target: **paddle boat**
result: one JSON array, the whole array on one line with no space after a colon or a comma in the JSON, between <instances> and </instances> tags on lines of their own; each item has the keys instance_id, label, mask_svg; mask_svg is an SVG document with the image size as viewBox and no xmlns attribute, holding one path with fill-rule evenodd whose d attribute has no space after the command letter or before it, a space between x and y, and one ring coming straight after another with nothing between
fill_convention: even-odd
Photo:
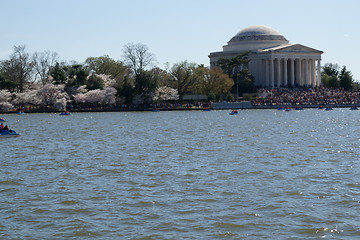
<instances>
[{"instance_id":1,"label":"paddle boat","mask_svg":"<svg viewBox=\"0 0 360 240\"><path fill-rule=\"evenodd\" d=\"M65 112L60 113L60 115L70 115L70 112L69 111L65 111Z\"/></svg>"},{"instance_id":2,"label":"paddle boat","mask_svg":"<svg viewBox=\"0 0 360 240\"><path fill-rule=\"evenodd\" d=\"M211 109L210 108L206 108L202 111L211 111Z\"/></svg>"},{"instance_id":3,"label":"paddle boat","mask_svg":"<svg viewBox=\"0 0 360 240\"><path fill-rule=\"evenodd\" d=\"M321 105L317 108L319 109L323 109L325 108Z\"/></svg>"},{"instance_id":4,"label":"paddle boat","mask_svg":"<svg viewBox=\"0 0 360 240\"><path fill-rule=\"evenodd\" d=\"M327 107L326 106L325 111L333 110L333 108L329 107Z\"/></svg>"},{"instance_id":5,"label":"paddle boat","mask_svg":"<svg viewBox=\"0 0 360 240\"><path fill-rule=\"evenodd\" d=\"M17 131L11 130L2 130L0 133L0 137L14 137L19 136L21 135L15 132Z\"/></svg>"},{"instance_id":6,"label":"paddle boat","mask_svg":"<svg viewBox=\"0 0 360 240\"><path fill-rule=\"evenodd\" d=\"M280 107L276 110L285 110L285 108L284 107Z\"/></svg>"},{"instance_id":7,"label":"paddle boat","mask_svg":"<svg viewBox=\"0 0 360 240\"><path fill-rule=\"evenodd\" d=\"M236 110L234 110L230 113L228 114L233 115L237 115L238 113L238 111Z\"/></svg>"},{"instance_id":8,"label":"paddle boat","mask_svg":"<svg viewBox=\"0 0 360 240\"><path fill-rule=\"evenodd\" d=\"M19 111L18 114L20 115L24 114L24 111Z\"/></svg>"},{"instance_id":9,"label":"paddle boat","mask_svg":"<svg viewBox=\"0 0 360 240\"><path fill-rule=\"evenodd\" d=\"M303 110L303 108L298 106L297 107L296 105L295 110Z\"/></svg>"},{"instance_id":10,"label":"paddle boat","mask_svg":"<svg viewBox=\"0 0 360 240\"><path fill-rule=\"evenodd\" d=\"M0 122L6 122L4 118L0 118Z\"/></svg>"},{"instance_id":11,"label":"paddle boat","mask_svg":"<svg viewBox=\"0 0 360 240\"><path fill-rule=\"evenodd\" d=\"M358 110L358 107L356 106L354 106L349 109L351 110Z\"/></svg>"},{"instance_id":12,"label":"paddle boat","mask_svg":"<svg viewBox=\"0 0 360 240\"><path fill-rule=\"evenodd\" d=\"M153 109L152 112L159 112L161 110L157 109Z\"/></svg>"},{"instance_id":13,"label":"paddle boat","mask_svg":"<svg viewBox=\"0 0 360 240\"><path fill-rule=\"evenodd\" d=\"M285 111L289 111L293 110L289 107L285 109Z\"/></svg>"}]
</instances>

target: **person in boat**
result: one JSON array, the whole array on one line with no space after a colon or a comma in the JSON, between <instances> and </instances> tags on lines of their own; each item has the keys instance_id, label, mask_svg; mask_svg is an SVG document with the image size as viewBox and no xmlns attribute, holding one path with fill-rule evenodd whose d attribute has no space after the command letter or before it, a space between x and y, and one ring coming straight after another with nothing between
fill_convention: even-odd
<instances>
[{"instance_id":1,"label":"person in boat","mask_svg":"<svg viewBox=\"0 0 360 240\"><path fill-rule=\"evenodd\" d=\"M5 127L2 122L0 125L0 133Z\"/></svg>"},{"instance_id":2,"label":"person in boat","mask_svg":"<svg viewBox=\"0 0 360 240\"><path fill-rule=\"evenodd\" d=\"M5 127L1 130L4 130L9 131L9 129L7 125L5 125Z\"/></svg>"},{"instance_id":3,"label":"person in boat","mask_svg":"<svg viewBox=\"0 0 360 240\"><path fill-rule=\"evenodd\" d=\"M8 127L6 124L5 126L0 132L4 131L8 131L8 132L12 133L12 130L8 128Z\"/></svg>"}]
</instances>

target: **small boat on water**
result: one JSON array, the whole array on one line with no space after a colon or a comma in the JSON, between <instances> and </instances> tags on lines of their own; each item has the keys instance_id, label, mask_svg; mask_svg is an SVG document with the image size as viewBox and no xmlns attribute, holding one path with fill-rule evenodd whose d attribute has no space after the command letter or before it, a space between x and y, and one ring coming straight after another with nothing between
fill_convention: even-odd
<instances>
[{"instance_id":1,"label":"small boat on water","mask_svg":"<svg viewBox=\"0 0 360 240\"><path fill-rule=\"evenodd\" d=\"M70 115L70 112L69 111L65 111L65 112L60 113L60 115Z\"/></svg>"},{"instance_id":2,"label":"small boat on water","mask_svg":"<svg viewBox=\"0 0 360 240\"><path fill-rule=\"evenodd\" d=\"M152 112L159 112L161 110L157 109L153 109Z\"/></svg>"},{"instance_id":3,"label":"small boat on water","mask_svg":"<svg viewBox=\"0 0 360 240\"><path fill-rule=\"evenodd\" d=\"M211 109L210 108L206 108L202 111L211 111Z\"/></svg>"},{"instance_id":4,"label":"small boat on water","mask_svg":"<svg viewBox=\"0 0 360 240\"><path fill-rule=\"evenodd\" d=\"M6 122L4 118L0 118L0 122Z\"/></svg>"},{"instance_id":5,"label":"small boat on water","mask_svg":"<svg viewBox=\"0 0 360 240\"><path fill-rule=\"evenodd\" d=\"M24 111L19 111L18 114L20 115L24 114Z\"/></svg>"},{"instance_id":6,"label":"small boat on water","mask_svg":"<svg viewBox=\"0 0 360 240\"><path fill-rule=\"evenodd\" d=\"M321 105L317 108L319 109L323 109L325 108Z\"/></svg>"},{"instance_id":7,"label":"small boat on water","mask_svg":"<svg viewBox=\"0 0 360 240\"><path fill-rule=\"evenodd\" d=\"M238 113L238 111L236 110L234 110L228 114L233 115L237 115Z\"/></svg>"},{"instance_id":8,"label":"small boat on water","mask_svg":"<svg viewBox=\"0 0 360 240\"><path fill-rule=\"evenodd\" d=\"M303 110L303 108L298 106L297 107L296 105L295 110Z\"/></svg>"},{"instance_id":9,"label":"small boat on water","mask_svg":"<svg viewBox=\"0 0 360 240\"><path fill-rule=\"evenodd\" d=\"M276 110L285 110L285 108L284 107L280 107Z\"/></svg>"},{"instance_id":10,"label":"small boat on water","mask_svg":"<svg viewBox=\"0 0 360 240\"><path fill-rule=\"evenodd\" d=\"M285 109L285 111L289 111L293 110L289 107Z\"/></svg>"},{"instance_id":11,"label":"small boat on water","mask_svg":"<svg viewBox=\"0 0 360 240\"><path fill-rule=\"evenodd\" d=\"M325 111L329 111L334 109L330 107L326 107L325 110Z\"/></svg>"},{"instance_id":12,"label":"small boat on water","mask_svg":"<svg viewBox=\"0 0 360 240\"><path fill-rule=\"evenodd\" d=\"M356 106L354 106L349 109L351 110L358 110L358 107Z\"/></svg>"},{"instance_id":13,"label":"small boat on water","mask_svg":"<svg viewBox=\"0 0 360 240\"><path fill-rule=\"evenodd\" d=\"M0 133L0 137L14 137L19 136L21 135L15 132L17 131L11 130L2 130Z\"/></svg>"}]
</instances>

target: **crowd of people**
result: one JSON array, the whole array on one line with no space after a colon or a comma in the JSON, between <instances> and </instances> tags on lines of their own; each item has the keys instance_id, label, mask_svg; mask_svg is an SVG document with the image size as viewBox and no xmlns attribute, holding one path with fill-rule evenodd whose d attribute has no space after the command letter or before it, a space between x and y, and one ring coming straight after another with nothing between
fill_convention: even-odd
<instances>
[{"instance_id":1,"label":"crowd of people","mask_svg":"<svg viewBox=\"0 0 360 240\"><path fill-rule=\"evenodd\" d=\"M331 89L323 87L301 87L297 88L285 88L259 89L257 93L257 97L251 101L253 106L271 106L294 105L329 105L336 104L340 105L347 104L360 104L360 92L352 92L346 91L339 89Z\"/></svg>"}]
</instances>

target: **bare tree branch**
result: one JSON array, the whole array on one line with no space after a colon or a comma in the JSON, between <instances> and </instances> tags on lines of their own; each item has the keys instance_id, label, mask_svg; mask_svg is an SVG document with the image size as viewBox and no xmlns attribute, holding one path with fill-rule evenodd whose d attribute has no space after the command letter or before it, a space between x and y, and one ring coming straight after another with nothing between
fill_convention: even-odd
<instances>
[{"instance_id":1,"label":"bare tree branch","mask_svg":"<svg viewBox=\"0 0 360 240\"><path fill-rule=\"evenodd\" d=\"M135 74L139 74L139 72L143 70L147 67L151 65L155 59L154 54L150 53L147 46L143 44L139 43L135 44L133 43L129 43L124 46L123 51L124 62L132 69Z\"/></svg>"},{"instance_id":2,"label":"bare tree branch","mask_svg":"<svg viewBox=\"0 0 360 240\"><path fill-rule=\"evenodd\" d=\"M29 56L29 53L25 52L25 45L20 45L22 46L14 46L14 51L10 56L9 60L6 60L1 62L3 73L4 78L11 81L12 82L16 83L20 92L23 92L25 84L31 80L31 76L33 68L33 64Z\"/></svg>"},{"instance_id":3,"label":"bare tree branch","mask_svg":"<svg viewBox=\"0 0 360 240\"><path fill-rule=\"evenodd\" d=\"M55 52L45 51L40 53L36 51L33 55L33 62L35 74L35 81L39 80L43 85L49 83L50 73L51 69L55 66L56 62L58 59L58 54Z\"/></svg>"}]
</instances>

